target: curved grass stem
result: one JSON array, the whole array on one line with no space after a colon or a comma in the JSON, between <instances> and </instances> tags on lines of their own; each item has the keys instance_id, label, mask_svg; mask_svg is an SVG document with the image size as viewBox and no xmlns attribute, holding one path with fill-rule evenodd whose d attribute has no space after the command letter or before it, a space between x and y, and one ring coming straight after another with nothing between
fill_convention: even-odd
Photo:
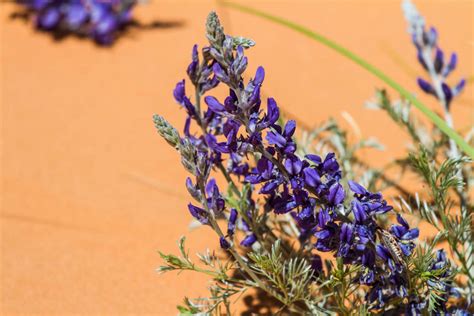
<instances>
[{"instance_id":1,"label":"curved grass stem","mask_svg":"<svg viewBox=\"0 0 474 316\"><path fill-rule=\"evenodd\" d=\"M463 138L463 137L456 132L440 117L416 98L413 94L404 88L381 70L346 48L326 37L292 21L243 5L228 1L220 0L221 4L252 15L257 16L284 26L304 35L332 49L338 53L351 60L380 79L413 104L417 108L434 124L451 139L470 157L474 159L474 148L469 145Z\"/></svg>"}]
</instances>

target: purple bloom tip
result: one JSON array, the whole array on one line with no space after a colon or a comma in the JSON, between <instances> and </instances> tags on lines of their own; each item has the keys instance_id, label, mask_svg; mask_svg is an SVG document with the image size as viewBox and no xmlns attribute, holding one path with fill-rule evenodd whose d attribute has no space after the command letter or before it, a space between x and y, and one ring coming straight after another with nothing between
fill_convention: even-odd
<instances>
[{"instance_id":1,"label":"purple bloom tip","mask_svg":"<svg viewBox=\"0 0 474 316\"><path fill-rule=\"evenodd\" d=\"M219 113L224 112L225 110L224 106L214 97L212 96L208 96L204 99L209 108L214 112Z\"/></svg>"},{"instance_id":2,"label":"purple bloom tip","mask_svg":"<svg viewBox=\"0 0 474 316\"><path fill-rule=\"evenodd\" d=\"M329 192L327 198L329 203L333 205L338 205L342 203L345 197L345 191L342 185L338 183L334 183L329 189Z\"/></svg>"},{"instance_id":3,"label":"purple bloom tip","mask_svg":"<svg viewBox=\"0 0 474 316\"><path fill-rule=\"evenodd\" d=\"M357 194L364 195L368 193L368 191L361 185L351 180L349 181L348 182L349 188L355 193Z\"/></svg>"},{"instance_id":4,"label":"purple bloom tip","mask_svg":"<svg viewBox=\"0 0 474 316\"><path fill-rule=\"evenodd\" d=\"M430 94L434 94L435 92L435 91L431 84L423 79L421 78L417 78L417 82L420 88L426 93Z\"/></svg>"},{"instance_id":5,"label":"purple bloom tip","mask_svg":"<svg viewBox=\"0 0 474 316\"><path fill-rule=\"evenodd\" d=\"M257 240L257 238L255 234L249 234L251 235L247 235L241 242L240 245L244 247L251 247Z\"/></svg>"},{"instance_id":6,"label":"purple bloom tip","mask_svg":"<svg viewBox=\"0 0 474 316\"><path fill-rule=\"evenodd\" d=\"M263 83L265 76L265 72L263 67L259 66L257 69L255 77L253 81L254 84L257 85L261 85Z\"/></svg>"}]
</instances>

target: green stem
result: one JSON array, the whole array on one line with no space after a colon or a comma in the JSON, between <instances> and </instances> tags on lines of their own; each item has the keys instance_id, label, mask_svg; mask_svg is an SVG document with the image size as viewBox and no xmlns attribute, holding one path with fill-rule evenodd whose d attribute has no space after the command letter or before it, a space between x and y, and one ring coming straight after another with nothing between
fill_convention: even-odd
<instances>
[{"instance_id":1,"label":"green stem","mask_svg":"<svg viewBox=\"0 0 474 316\"><path fill-rule=\"evenodd\" d=\"M455 141L458 146L468 155L474 159L474 148L469 145L461 136L448 126L444 120L422 103L412 94L391 78L382 71L359 56L355 54L346 48L338 44L324 36L294 22L267 13L250 7L228 1L223 0L222 4L240 11L254 15L276 23L287 27L319 42L351 60L383 81L412 103L416 107L442 131L450 138Z\"/></svg>"}]
</instances>

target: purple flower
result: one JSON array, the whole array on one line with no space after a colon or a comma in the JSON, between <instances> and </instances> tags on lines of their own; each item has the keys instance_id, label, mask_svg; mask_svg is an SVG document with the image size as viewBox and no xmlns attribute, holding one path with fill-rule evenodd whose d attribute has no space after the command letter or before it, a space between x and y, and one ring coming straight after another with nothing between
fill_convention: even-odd
<instances>
[{"instance_id":1,"label":"purple flower","mask_svg":"<svg viewBox=\"0 0 474 316\"><path fill-rule=\"evenodd\" d=\"M203 209L199 207L195 206L190 203L188 204L188 208L192 216L196 219L202 224L204 224L204 225L209 223L208 216L207 212Z\"/></svg>"},{"instance_id":2,"label":"purple flower","mask_svg":"<svg viewBox=\"0 0 474 316\"><path fill-rule=\"evenodd\" d=\"M339 164L336 159L334 153L328 153L323 162L319 165L319 169L321 170L321 173L326 174L326 175L332 177L330 178L340 179L341 175L340 174L340 168Z\"/></svg>"},{"instance_id":3,"label":"purple flower","mask_svg":"<svg viewBox=\"0 0 474 316\"><path fill-rule=\"evenodd\" d=\"M338 183L334 183L329 189L329 192L327 196L327 200L330 205L337 205L341 204L344 200L345 196L345 191L342 185Z\"/></svg>"},{"instance_id":4,"label":"purple flower","mask_svg":"<svg viewBox=\"0 0 474 316\"><path fill-rule=\"evenodd\" d=\"M301 171L303 166L303 162L297 157L292 155L287 158L284 163L286 170L290 175L299 175Z\"/></svg>"},{"instance_id":5,"label":"purple flower","mask_svg":"<svg viewBox=\"0 0 474 316\"><path fill-rule=\"evenodd\" d=\"M304 176L304 180L306 185L310 187L316 188L317 187L321 184L321 178L319 174L315 169L311 167L308 167L303 170Z\"/></svg>"},{"instance_id":6,"label":"purple flower","mask_svg":"<svg viewBox=\"0 0 474 316\"><path fill-rule=\"evenodd\" d=\"M108 45L112 44L115 39L115 35L114 34L117 30L119 26L119 22L117 16L109 13L103 16L94 26L93 32L93 36L97 42L104 45Z\"/></svg>"},{"instance_id":7,"label":"purple flower","mask_svg":"<svg viewBox=\"0 0 474 316\"><path fill-rule=\"evenodd\" d=\"M66 22L71 29L77 29L86 22L86 21L88 17L88 13L86 9L82 4L83 3L71 3L67 11L65 18Z\"/></svg>"},{"instance_id":8,"label":"purple flower","mask_svg":"<svg viewBox=\"0 0 474 316\"><path fill-rule=\"evenodd\" d=\"M230 248L231 246L231 244L227 241L225 237L223 237L223 236L219 238L219 240L221 248L226 250Z\"/></svg>"},{"instance_id":9,"label":"purple flower","mask_svg":"<svg viewBox=\"0 0 474 316\"><path fill-rule=\"evenodd\" d=\"M194 85L197 85L199 82L198 72L199 62L198 46L194 44L192 51L192 60L187 69L187 73L189 78L190 78Z\"/></svg>"},{"instance_id":10,"label":"purple flower","mask_svg":"<svg viewBox=\"0 0 474 316\"><path fill-rule=\"evenodd\" d=\"M236 224L236 222L238 214L236 209L232 208L230 211L230 213L228 221L228 226L227 233L229 236L233 236L235 232Z\"/></svg>"},{"instance_id":11,"label":"purple flower","mask_svg":"<svg viewBox=\"0 0 474 316\"><path fill-rule=\"evenodd\" d=\"M275 124L279 118L280 114L280 112L276 102L273 98L268 98L267 103L267 112L261 123L259 124L259 128L261 129L266 128Z\"/></svg>"},{"instance_id":12,"label":"purple flower","mask_svg":"<svg viewBox=\"0 0 474 316\"><path fill-rule=\"evenodd\" d=\"M376 252L379 257L386 261L388 261L391 257L390 251L384 246L379 244L377 245L376 246Z\"/></svg>"},{"instance_id":13,"label":"purple flower","mask_svg":"<svg viewBox=\"0 0 474 316\"><path fill-rule=\"evenodd\" d=\"M420 88L426 93L435 95L436 93L434 89L430 83L426 81L421 78L418 78L417 81Z\"/></svg>"},{"instance_id":14,"label":"purple flower","mask_svg":"<svg viewBox=\"0 0 474 316\"><path fill-rule=\"evenodd\" d=\"M186 96L185 87L185 81L183 80L176 84L176 86L173 92L174 97L177 102L185 108L189 116L194 116L195 114L195 108L188 97Z\"/></svg>"},{"instance_id":15,"label":"purple flower","mask_svg":"<svg viewBox=\"0 0 474 316\"><path fill-rule=\"evenodd\" d=\"M255 234L249 234L241 241L240 245L244 247L251 247L257 240L257 238Z\"/></svg>"},{"instance_id":16,"label":"purple flower","mask_svg":"<svg viewBox=\"0 0 474 316\"><path fill-rule=\"evenodd\" d=\"M443 77L446 77L456 68L457 64L457 55L454 51L451 55L449 63L448 63L444 69L443 73Z\"/></svg>"},{"instance_id":17,"label":"purple flower","mask_svg":"<svg viewBox=\"0 0 474 316\"><path fill-rule=\"evenodd\" d=\"M59 24L61 16L59 9L55 7L50 7L43 11L42 13L38 18L38 27L47 30L53 29L55 27Z\"/></svg>"},{"instance_id":18,"label":"purple flower","mask_svg":"<svg viewBox=\"0 0 474 316\"><path fill-rule=\"evenodd\" d=\"M362 223L368 219L370 217L369 216L363 204L360 202L356 200L353 200L351 206L352 206L351 210L354 215L356 223Z\"/></svg>"},{"instance_id":19,"label":"purple flower","mask_svg":"<svg viewBox=\"0 0 474 316\"><path fill-rule=\"evenodd\" d=\"M279 151L285 154L291 154L295 152L296 146L292 139L294 133L296 128L296 122L290 119L286 124L283 131L280 126L274 125L273 127L274 131L268 132L266 138L270 145L274 145Z\"/></svg>"},{"instance_id":20,"label":"purple flower","mask_svg":"<svg viewBox=\"0 0 474 316\"><path fill-rule=\"evenodd\" d=\"M461 79L458 83L452 90L453 90L452 92L453 96L456 96L460 94L464 88L465 87L466 81L465 79Z\"/></svg>"},{"instance_id":21,"label":"purple flower","mask_svg":"<svg viewBox=\"0 0 474 316\"><path fill-rule=\"evenodd\" d=\"M419 232L418 228L410 229L408 224L403 217L399 214L397 214L397 221L402 225L393 225L391 228L391 232L398 238L402 240L410 240L418 238L419 234Z\"/></svg>"},{"instance_id":22,"label":"purple flower","mask_svg":"<svg viewBox=\"0 0 474 316\"><path fill-rule=\"evenodd\" d=\"M437 47L434 62L434 67L436 72L439 74L442 70L444 66L444 54L442 50L438 48Z\"/></svg>"},{"instance_id":23,"label":"purple flower","mask_svg":"<svg viewBox=\"0 0 474 316\"><path fill-rule=\"evenodd\" d=\"M353 237L353 227L352 225L347 223L343 223L341 227L340 235L339 237L340 243L338 252L338 256L345 257L348 255Z\"/></svg>"}]
</instances>

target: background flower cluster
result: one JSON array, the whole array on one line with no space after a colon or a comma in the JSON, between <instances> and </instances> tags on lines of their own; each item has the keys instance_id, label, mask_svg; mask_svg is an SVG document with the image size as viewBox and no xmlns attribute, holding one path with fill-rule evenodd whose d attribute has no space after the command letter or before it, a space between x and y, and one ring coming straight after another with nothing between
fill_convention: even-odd
<instances>
[{"instance_id":1,"label":"background flower cluster","mask_svg":"<svg viewBox=\"0 0 474 316\"><path fill-rule=\"evenodd\" d=\"M66 1L60 0L18 0L17 2L27 7L33 15L34 23L37 28L46 31L52 31L77 34L78 35L87 36L95 40L98 44L105 45L109 45L114 42L118 34L131 20L131 11L138 1L132 0L70 0Z\"/></svg>"}]
</instances>

